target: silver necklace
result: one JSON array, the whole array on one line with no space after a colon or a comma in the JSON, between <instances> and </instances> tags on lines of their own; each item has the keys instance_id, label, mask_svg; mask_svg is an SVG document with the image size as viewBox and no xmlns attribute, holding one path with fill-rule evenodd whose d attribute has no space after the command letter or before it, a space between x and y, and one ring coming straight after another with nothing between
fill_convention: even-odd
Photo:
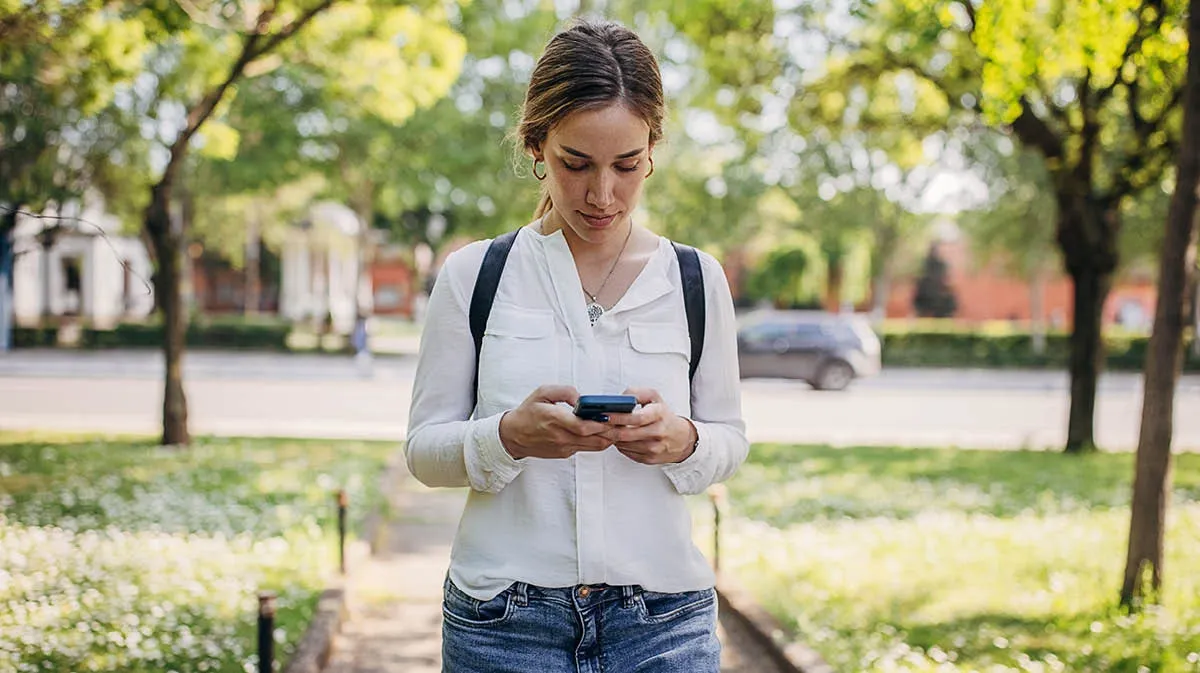
<instances>
[{"instance_id":1,"label":"silver necklace","mask_svg":"<svg viewBox=\"0 0 1200 673\"><path fill-rule=\"evenodd\" d=\"M598 300L598 296L606 286L622 256L631 236L633 224L630 221L630 226L622 246L619 252L603 280L601 285L595 293L590 292L584 287L581 278L581 287L590 300L586 308L588 317L591 325L594 326L600 317L604 314L605 310Z\"/></svg>"}]
</instances>

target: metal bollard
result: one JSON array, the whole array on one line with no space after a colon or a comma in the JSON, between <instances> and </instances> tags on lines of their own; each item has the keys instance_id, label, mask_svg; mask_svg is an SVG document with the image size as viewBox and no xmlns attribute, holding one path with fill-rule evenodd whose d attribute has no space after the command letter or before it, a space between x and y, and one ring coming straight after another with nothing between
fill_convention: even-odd
<instances>
[{"instance_id":1,"label":"metal bollard","mask_svg":"<svg viewBox=\"0 0 1200 673\"><path fill-rule=\"evenodd\" d=\"M274 645L274 623L276 608L276 596L270 592L261 592L258 597L259 604L258 621L258 673L273 673Z\"/></svg>"},{"instance_id":2,"label":"metal bollard","mask_svg":"<svg viewBox=\"0 0 1200 673\"><path fill-rule=\"evenodd\" d=\"M720 563L721 549L720 542L721 514L726 496L726 490L723 485L718 484L708 488L708 493L713 509L713 520L714 524L713 533L713 567L714 571L720 571Z\"/></svg>"},{"instance_id":3,"label":"metal bollard","mask_svg":"<svg viewBox=\"0 0 1200 673\"><path fill-rule=\"evenodd\" d=\"M344 490L339 490L337 494L338 522L339 550L339 568L342 575L346 575L346 521L348 500L348 496Z\"/></svg>"}]
</instances>

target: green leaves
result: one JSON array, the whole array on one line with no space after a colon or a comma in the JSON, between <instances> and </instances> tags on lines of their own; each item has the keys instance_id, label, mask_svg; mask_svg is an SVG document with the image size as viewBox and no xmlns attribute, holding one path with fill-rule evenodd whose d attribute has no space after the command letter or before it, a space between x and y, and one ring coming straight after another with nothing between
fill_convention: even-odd
<instances>
[{"instance_id":1,"label":"green leaves","mask_svg":"<svg viewBox=\"0 0 1200 673\"><path fill-rule=\"evenodd\" d=\"M428 107L445 95L458 76L466 50L465 40L449 25L444 9L428 8L422 13L411 7L384 7L356 4L337 6L316 20L304 37L289 50L294 61L309 64L322 77L327 97L354 104L347 109L357 109L392 124L402 124L419 108Z\"/></svg>"},{"instance_id":2,"label":"green leaves","mask_svg":"<svg viewBox=\"0 0 1200 673\"><path fill-rule=\"evenodd\" d=\"M1126 46L1138 29L1137 10L1141 0L1086 0L1046 3L1029 0L1008 0L982 4L978 12L974 39L984 63L982 87L984 113L998 123L1010 123L1021 113L1021 98L1046 98L1045 103L1065 106L1074 100L1074 84L1086 80L1098 88L1111 84L1124 64Z\"/></svg>"}]
</instances>

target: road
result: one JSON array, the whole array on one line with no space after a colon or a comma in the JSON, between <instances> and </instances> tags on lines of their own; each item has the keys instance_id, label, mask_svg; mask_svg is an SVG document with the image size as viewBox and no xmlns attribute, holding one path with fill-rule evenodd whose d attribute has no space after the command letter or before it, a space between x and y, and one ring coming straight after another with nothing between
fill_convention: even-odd
<instances>
[{"instance_id":1,"label":"road","mask_svg":"<svg viewBox=\"0 0 1200 673\"><path fill-rule=\"evenodd\" d=\"M1067 376L1061 372L892 369L841 394L816 392L799 382L748 379L743 386L743 407L749 435L753 441L826 442L835 444L954 445L985 448L1054 447L1063 444L1069 403ZM377 358L368 371L346 356L281 354L192 352L184 363L192 432L199 434L266 435L403 439L416 360L410 355ZM0 428L152 433L158 431L161 409L161 356L154 352L124 351L94 352L18 351L0 355ZM1101 380L1096 418L1097 440L1106 449L1128 450L1136 446L1141 400L1139 374L1105 374ZM1178 450L1200 450L1200 377L1192 375L1182 379L1177 397L1175 445Z\"/></svg>"}]
</instances>

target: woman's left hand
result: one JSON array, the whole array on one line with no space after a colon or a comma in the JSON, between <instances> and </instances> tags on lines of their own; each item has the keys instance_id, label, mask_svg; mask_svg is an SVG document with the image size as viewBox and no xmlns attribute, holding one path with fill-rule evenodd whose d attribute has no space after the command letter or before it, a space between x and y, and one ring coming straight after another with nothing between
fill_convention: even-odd
<instances>
[{"instance_id":1,"label":"woman's left hand","mask_svg":"<svg viewBox=\"0 0 1200 673\"><path fill-rule=\"evenodd\" d=\"M632 460L649 465L657 464L680 463L692 455L697 439L697 431L690 421L673 413L654 389L630 388L623 393L636 396L641 408L630 413L609 413L609 424L612 428L600 434L613 443L620 452Z\"/></svg>"}]
</instances>

